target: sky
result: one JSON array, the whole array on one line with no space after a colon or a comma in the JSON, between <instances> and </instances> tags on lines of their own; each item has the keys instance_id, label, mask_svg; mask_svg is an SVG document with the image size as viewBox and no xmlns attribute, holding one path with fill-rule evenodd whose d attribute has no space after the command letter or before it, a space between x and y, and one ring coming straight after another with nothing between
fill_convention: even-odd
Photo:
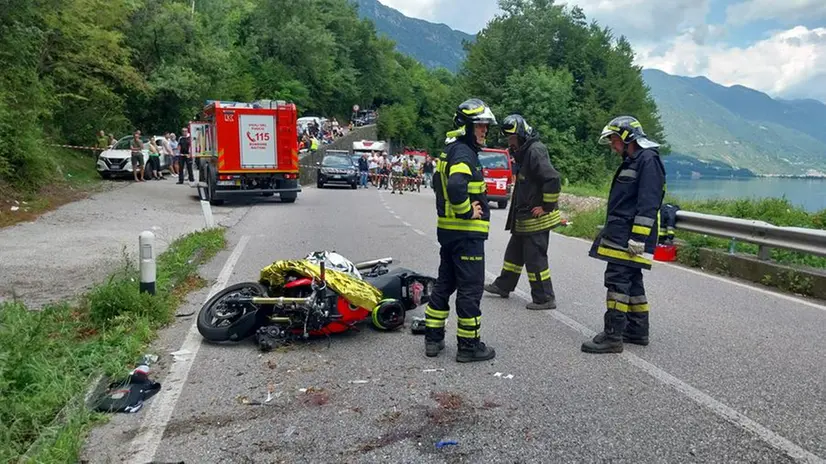
<instances>
[{"instance_id":1,"label":"sky","mask_svg":"<svg viewBox=\"0 0 826 464\"><path fill-rule=\"evenodd\" d=\"M637 64L647 68L656 68L671 74L686 76L704 76L723 85L741 84L780 98L811 98L826 102L826 0L576 0L558 1L554 3L580 6L588 17L611 29L618 35L625 35L635 48ZM479 32L500 11L496 0L378 0L408 16L448 25L455 29L472 34Z\"/></svg>"}]
</instances>

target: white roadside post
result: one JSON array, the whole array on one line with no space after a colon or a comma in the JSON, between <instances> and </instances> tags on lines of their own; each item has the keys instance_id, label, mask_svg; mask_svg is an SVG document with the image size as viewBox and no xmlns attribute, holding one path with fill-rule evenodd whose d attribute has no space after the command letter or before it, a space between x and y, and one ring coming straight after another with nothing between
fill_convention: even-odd
<instances>
[{"instance_id":1,"label":"white roadside post","mask_svg":"<svg viewBox=\"0 0 826 464\"><path fill-rule=\"evenodd\" d=\"M203 214L205 221L205 227L208 229L215 227L210 202L206 200L202 200L200 201L202 208Z\"/></svg>"},{"instance_id":2,"label":"white roadside post","mask_svg":"<svg viewBox=\"0 0 826 464\"><path fill-rule=\"evenodd\" d=\"M155 295L156 291L156 265L154 249L154 234L150 231L145 231L140 234L139 239L140 269L140 292Z\"/></svg>"}]
</instances>

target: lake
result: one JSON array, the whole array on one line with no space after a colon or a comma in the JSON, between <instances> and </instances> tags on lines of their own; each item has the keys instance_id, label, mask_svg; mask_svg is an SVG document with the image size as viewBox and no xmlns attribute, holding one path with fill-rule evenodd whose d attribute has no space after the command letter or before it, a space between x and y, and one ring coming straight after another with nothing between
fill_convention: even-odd
<instances>
[{"instance_id":1,"label":"lake","mask_svg":"<svg viewBox=\"0 0 826 464\"><path fill-rule=\"evenodd\" d=\"M688 200L753 198L772 197L780 197L785 196L790 202L811 212L815 212L826 209L826 179L772 178L750 178L732 179L726 178L676 179L670 176L667 180L667 191L678 198Z\"/></svg>"}]
</instances>

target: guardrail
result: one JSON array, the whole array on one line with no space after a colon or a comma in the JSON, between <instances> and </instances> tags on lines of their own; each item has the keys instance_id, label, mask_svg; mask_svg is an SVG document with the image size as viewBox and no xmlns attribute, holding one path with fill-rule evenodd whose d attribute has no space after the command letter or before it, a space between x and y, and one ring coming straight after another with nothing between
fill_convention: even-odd
<instances>
[{"instance_id":1,"label":"guardrail","mask_svg":"<svg viewBox=\"0 0 826 464\"><path fill-rule=\"evenodd\" d=\"M817 255L826 257L826 230L820 230L795 227L781 227L762 221L734 218L679 210L676 215L676 229L751 243L759 245L758 259L765 260L770 259L771 248L778 248Z\"/></svg>"}]
</instances>

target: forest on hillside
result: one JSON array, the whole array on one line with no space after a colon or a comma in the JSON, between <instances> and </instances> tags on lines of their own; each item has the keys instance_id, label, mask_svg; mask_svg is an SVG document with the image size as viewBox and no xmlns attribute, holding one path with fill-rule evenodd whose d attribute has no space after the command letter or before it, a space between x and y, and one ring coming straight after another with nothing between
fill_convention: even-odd
<instances>
[{"instance_id":1,"label":"forest on hillside","mask_svg":"<svg viewBox=\"0 0 826 464\"><path fill-rule=\"evenodd\" d=\"M468 57L457 76L443 69L431 70L394 50L392 41L377 36L373 23L359 18L355 6L347 0L138 0L5 0L0 12L0 150L0 181L24 188L36 188L48 181L54 170L51 143L90 145L99 129L120 136L136 129L150 133L178 128L197 115L207 99L250 101L257 99L283 99L296 103L301 114L331 115L346 120L354 103L364 108L380 108L380 134L401 144L439 150L457 104L471 96L481 97L494 108L500 120L509 112L522 112L549 146L555 166L572 182L601 182L616 160L594 142L600 129L614 114L635 114L653 138L663 141L662 127L628 42L587 19L578 8L571 9L548 0L500 0L504 14L492 20L468 49Z\"/></svg>"}]
</instances>

